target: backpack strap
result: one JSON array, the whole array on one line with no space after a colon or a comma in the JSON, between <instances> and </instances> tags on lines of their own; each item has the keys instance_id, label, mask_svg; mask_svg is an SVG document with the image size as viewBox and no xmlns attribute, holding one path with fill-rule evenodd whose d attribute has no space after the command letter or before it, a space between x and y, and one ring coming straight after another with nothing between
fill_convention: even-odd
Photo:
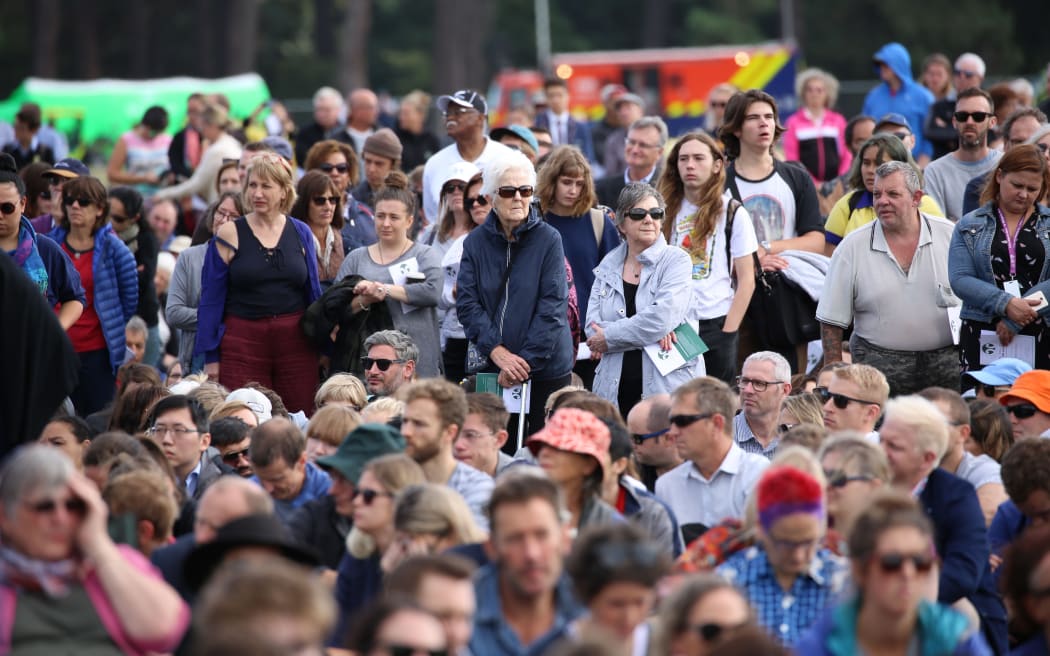
<instances>
[{"instance_id":1,"label":"backpack strap","mask_svg":"<svg viewBox=\"0 0 1050 656\"><path fill-rule=\"evenodd\" d=\"M860 201L863 191L858 189L851 192L850 197L848 201L848 205L849 213L852 214L855 210Z\"/></svg>"},{"instance_id":2,"label":"backpack strap","mask_svg":"<svg viewBox=\"0 0 1050 656\"><path fill-rule=\"evenodd\" d=\"M589 210L592 226L598 247L600 248L602 242L604 231L605 215L603 209L600 207L596 207Z\"/></svg>"},{"instance_id":3,"label":"backpack strap","mask_svg":"<svg viewBox=\"0 0 1050 656\"><path fill-rule=\"evenodd\" d=\"M736 212L743 205L735 198L730 198L727 204L727 209L725 233L725 247L727 264L731 277L733 273L734 263L731 254L731 244L734 221Z\"/></svg>"}]
</instances>

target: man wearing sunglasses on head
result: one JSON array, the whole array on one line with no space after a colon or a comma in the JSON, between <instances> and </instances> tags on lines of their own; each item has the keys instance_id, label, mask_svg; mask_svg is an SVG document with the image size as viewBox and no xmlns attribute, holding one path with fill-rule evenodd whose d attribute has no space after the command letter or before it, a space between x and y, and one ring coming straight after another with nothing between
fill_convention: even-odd
<instances>
[{"instance_id":1,"label":"man wearing sunglasses on head","mask_svg":"<svg viewBox=\"0 0 1050 656\"><path fill-rule=\"evenodd\" d=\"M929 163L924 172L926 192L945 210L947 218L956 223L963 215L963 199L967 183L973 178L986 173L997 164L1003 152L989 148L988 143L989 131L996 126L993 102L989 93L977 87L967 89L959 94L952 122L959 135L959 148Z\"/></svg>"},{"instance_id":2,"label":"man wearing sunglasses on head","mask_svg":"<svg viewBox=\"0 0 1050 656\"><path fill-rule=\"evenodd\" d=\"M1030 438L1050 438L1050 371L1034 370L1022 374L1018 377L1007 393L999 398L999 402L1004 406L1010 418L1015 440Z\"/></svg>"},{"instance_id":3,"label":"man wearing sunglasses on head","mask_svg":"<svg viewBox=\"0 0 1050 656\"><path fill-rule=\"evenodd\" d=\"M882 408L889 396L889 385L884 375L875 367L861 364L852 364L833 370L828 387L818 387L814 391L823 402L823 416L825 428L829 431L853 430L863 434L870 442L878 443L880 437L874 428L881 414Z\"/></svg>"},{"instance_id":4,"label":"man wearing sunglasses on head","mask_svg":"<svg viewBox=\"0 0 1050 656\"><path fill-rule=\"evenodd\" d=\"M997 654L1007 653L1007 632L1006 613L992 577L988 533L979 501L973 485L938 466L948 448L949 428L946 418L934 404L918 396L904 396L887 401L884 422L880 430L881 445L888 459L894 487L907 492L917 499L934 526L934 550L941 558L937 601L950 605L964 598L973 605L981 619L981 632Z\"/></svg>"},{"instance_id":5,"label":"man wearing sunglasses on head","mask_svg":"<svg viewBox=\"0 0 1050 656\"><path fill-rule=\"evenodd\" d=\"M364 348L367 354L362 360L366 387L369 394L369 401L382 397L394 395L399 388L415 378L416 363L419 358L419 349L408 335L395 330L384 330L372 334L364 341Z\"/></svg>"}]
</instances>

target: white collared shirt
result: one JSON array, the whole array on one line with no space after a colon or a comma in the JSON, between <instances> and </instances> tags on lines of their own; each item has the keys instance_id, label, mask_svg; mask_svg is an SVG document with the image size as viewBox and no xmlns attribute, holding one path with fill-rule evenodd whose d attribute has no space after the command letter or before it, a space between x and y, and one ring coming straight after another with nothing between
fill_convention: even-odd
<instances>
[{"instance_id":1,"label":"white collared shirt","mask_svg":"<svg viewBox=\"0 0 1050 656\"><path fill-rule=\"evenodd\" d=\"M680 525L700 523L708 528L727 518L743 518L747 497L756 486L759 478L770 463L766 457L745 452L733 439L729 451L716 471L710 479L705 478L692 461L687 461L658 478L655 489L658 497L670 506Z\"/></svg>"}]
</instances>

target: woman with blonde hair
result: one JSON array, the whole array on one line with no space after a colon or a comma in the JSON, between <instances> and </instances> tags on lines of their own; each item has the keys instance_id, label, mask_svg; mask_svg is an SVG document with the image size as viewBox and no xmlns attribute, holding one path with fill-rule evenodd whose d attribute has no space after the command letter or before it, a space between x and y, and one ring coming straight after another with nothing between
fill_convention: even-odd
<instances>
[{"instance_id":1,"label":"woman with blonde hair","mask_svg":"<svg viewBox=\"0 0 1050 656\"><path fill-rule=\"evenodd\" d=\"M348 406L336 404L324 407L317 411L310 420L306 428L306 453L308 460L312 462L321 456L334 454L347 435L361 424L361 418L357 411Z\"/></svg>"},{"instance_id":2,"label":"woman with blonde hair","mask_svg":"<svg viewBox=\"0 0 1050 656\"><path fill-rule=\"evenodd\" d=\"M219 104L207 103L201 116L202 134L205 140L210 144L201 157L200 162L189 179L177 185L160 189L152 198L153 204L161 200L176 199L196 195L202 197L206 202L211 203L216 201L220 193L216 184L219 172L225 160L236 160L240 158L242 150L241 144L227 132L231 125L226 109Z\"/></svg>"},{"instance_id":3,"label":"woman with blonde hair","mask_svg":"<svg viewBox=\"0 0 1050 656\"><path fill-rule=\"evenodd\" d=\"M237 389L252 380L274 390L292 412L310 410L318 380L318 355L299 327L304 310L320 296L316 251L309 226L287 214L296 199L291 165L275 154L260 154L251 160L246 177L245 202L253 209L245 216L221 226L210 243L204 262L195 352L204 354L206 373L229 389Z\"/></svg>"},{"instance_id":4,"label":"woman with blonde hair","mask_svg":"<svg viewBox=\"0 0 1050 656\"><path fill-rule=\"evenodd\" d=\"M393 571L402 561L411 556L437 554L459 545L483 543L487 537L486 533L478 526L468 505L460 494L445 485L426 483L407 487L398 495L394 515L395 539L384 553L381 564L384 572Z\"/></svg>"},{"instance_id":5,"label":"woman with blonde hair","mask_svg":"<svg viewBox=\"0 0 1050 656\"><path fill-rule=\"evenodd\" d=\"M366 388L361 380L351 374L345 373L339 373L331 376L321 385L314 397L315 407L319 409L331 405L346 405L359 413L368 404Z\"/></svg>"},{"instance_id":6,"label":"woman with blonde hair","mask_svg":"<svg viewBox=\"0 0 1050 656\"><path fill-rule=\"evenodd\" d=\"M778 433L782 435L792 428L801 424L810 424L823 428L823 405L819 396L813 393L805 393L785 397L781 403L780 415L778 422Z\"/></svg>"}]
</instances>

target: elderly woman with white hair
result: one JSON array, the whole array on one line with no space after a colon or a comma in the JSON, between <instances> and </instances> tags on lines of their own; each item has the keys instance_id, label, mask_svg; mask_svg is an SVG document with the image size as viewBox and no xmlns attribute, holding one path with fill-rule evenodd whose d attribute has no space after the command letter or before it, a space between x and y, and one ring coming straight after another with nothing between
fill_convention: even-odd
<instances>
[{"instance_id":1,"label":"elderly woman with white hair","mask_svg":"<svg viewBox=\"0 0 1050 656\"><path fill-rule=\"evenodd\" d=\"M849 171L853 156L845 139L846 117L831 109L837 101L839 83L835 77L820 69L810 67L796 78L796 93L800 107L786 122L783 142L786 161L800 161L809 172L817 186Z\"/></svg>"},{"instance_id":2,"label":"elderly woman with white hair","mask_svg":"<svg viewBox=\"0 0 1050 656\"><path fill-rule=\"evenodd\" d=\"M492 210L485 222L465 238L457 282L456 310L472 350L477 356L471 369L499 374L499 383L507 388L530 380L529 435L543 427L545 401L551 392L569 384L574 358L570 328L567 321L568 293L562 242L559 233L543 220L537 208L529 204L536 186L536 173L528 159L520 153L512 153L486 167L482 193L492 199Z\"/></svg>"}]
</instances>

